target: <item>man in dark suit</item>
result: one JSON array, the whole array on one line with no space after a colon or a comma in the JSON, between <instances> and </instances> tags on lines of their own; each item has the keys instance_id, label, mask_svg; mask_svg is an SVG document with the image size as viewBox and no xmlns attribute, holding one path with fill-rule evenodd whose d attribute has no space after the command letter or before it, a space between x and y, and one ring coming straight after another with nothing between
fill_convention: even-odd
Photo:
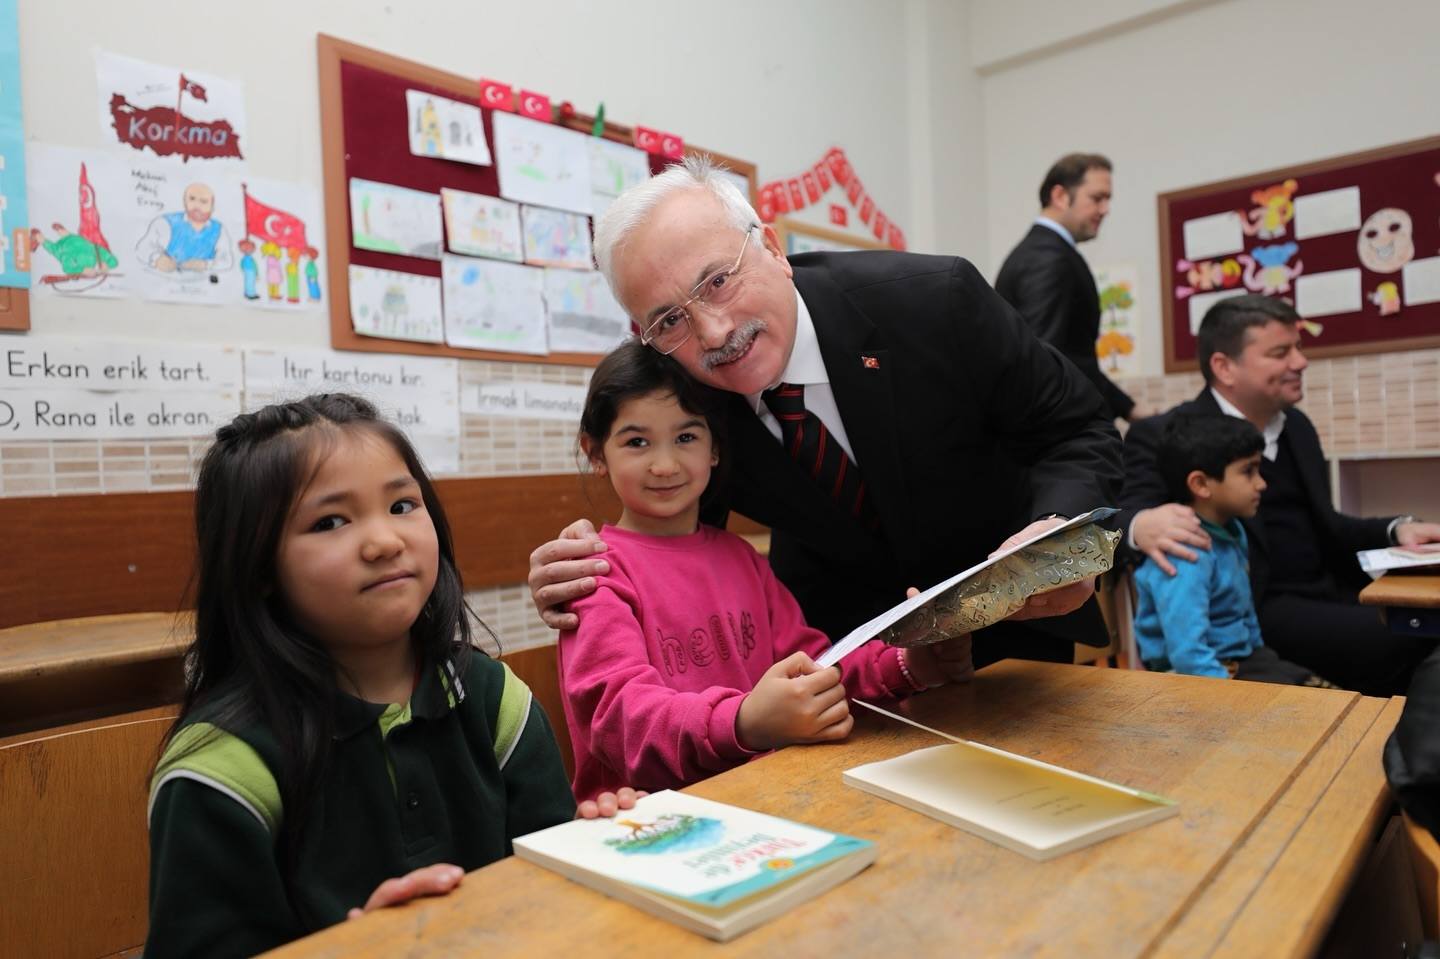
<instances>
[{"instance_id":1,"label":"man in dark suit","mask_svg":"<svg viewBox=\"0 0 1440 959\"><path fill-rule=\"evenodd\" d=\"M1304 665L1329 681L1374 695L1404 694L1412 670L1434 643L1391 634L1373 608L1359 606L1355 596L1365 580L1354 555L1357 550L1440 540L1440 525L1420 522L1409 516L1370 519L1348 516L1333 508L1327 467L1317 432L1308 417L1295 406L1303 397L1303 372L1307 365L1299 344L1298 313L1281 299L1249 294L1220 301L1204 315L1196 347L1206 385L1198 396L1162 416L1135 422L1125 440L1125 482L1120 520L1128 532L1124 550L1133 561L1149 559L1173 575L1168 554L1193 561L1196 548L1209 548L1209 541L1190 507L1166 502L1165 487L1157 465L1157 450L1168 416L1189 413L1225 414L1246 419L1263 433L1266 443L1260 467L1267 485L1257 517L1244 522L1250 544L1250 574L1263 640L1283 658Z\"/></svg>"},{"instance_id":2,"label":"man in dark suit","mask_svg":"<svg viewBox=\"0 0 1440 959\"><path fill-rule=\"evenodd\" d=\"M1094 238L1108 212L1112 189L1111 162L1099 154L1070 154L1052 166L1040 188L1041 213L1019 245L1007 257L996 280L995 290L1025 318L1036 336L1058 348L1098 388L1113 417L1136 419L1146 413L1135 409L1135 402L1100 369L1095 349L1101 317L1098 292L1090 269L1077 245Z\"/></svg>"},{"instance_id":3,"label":"man in dark suit","mask_svg":"<svg viewBox=\"0 0 1440 959\"><path fill-rule=\"evenodd\" d=\"M1119 442L1097 393L1060 354L1034 338L968 262L954 258L888 253L809 254L786 260L772 228L762 227L748 203L702 162L692 161L643 183L617 202L596 227L597 261L645 340L711 387L730 392L727 500L712 520L730 506L772 528L771 562L779 577L796 594L809 621L836 638L902 599L907 586L929 586L1009 544L1115 498L1119 476ZM1071 660L1073 640L1104 642L1088 582L1032 600L1016 619L1081 612L1050 623L1000 624L976 636L976 665L1010 655ZM593 531L584 520L532 554L530 585L546 621L561 628L571 620L556 605L594 589ZM801 418L810 438L825 437L801 465L781 441L786 417ZM845 468L822 481L815 469L843 450ZM792 410L783 405L786 393L801 405Z\"/></svg>"}]
</instances>

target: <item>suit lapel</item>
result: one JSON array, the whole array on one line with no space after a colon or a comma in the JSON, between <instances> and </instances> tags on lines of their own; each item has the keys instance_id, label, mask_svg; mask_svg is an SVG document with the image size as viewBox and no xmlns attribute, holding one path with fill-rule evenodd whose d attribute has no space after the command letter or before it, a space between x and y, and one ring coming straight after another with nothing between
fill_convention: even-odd
<instances>
[{"instance_id":1,"label":"suit lapel","mask_svg":"<svg viewBox=\"0 0 1440 959\"><path fill-rule=\"evenodd\" d=\"M910 515L900 453L892 378L893 364L873 323L853 305L826 270L810 265L795 268L795 283L811 315L834 397L869 496L892 543L900 543L910 539Z\"/></svg>"}]
</instances>

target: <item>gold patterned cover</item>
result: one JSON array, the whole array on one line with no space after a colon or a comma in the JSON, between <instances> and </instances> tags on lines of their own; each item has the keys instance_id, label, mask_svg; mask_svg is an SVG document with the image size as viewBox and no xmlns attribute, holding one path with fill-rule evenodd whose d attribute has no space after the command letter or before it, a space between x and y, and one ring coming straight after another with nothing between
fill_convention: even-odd
<instances>
[{"instance_id":1,"label":"gold patterned cover","mask_svg":"<svg viewBox=\"0 0 1440 959\"><path fill-rule=\"evenodd\" d=\"M1020 550L975 573L880 632L877 636L889 645L905 647L932 643L987 627L1016 612L1030 598L1110 570L1120 534L1092 523L1067 531Z\"/></svg>"}]
</instances>

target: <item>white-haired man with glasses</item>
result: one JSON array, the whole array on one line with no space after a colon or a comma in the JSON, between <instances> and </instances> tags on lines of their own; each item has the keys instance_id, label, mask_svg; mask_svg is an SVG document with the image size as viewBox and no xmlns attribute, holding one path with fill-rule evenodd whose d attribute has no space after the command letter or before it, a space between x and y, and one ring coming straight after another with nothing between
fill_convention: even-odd
<instances>
[{"instance_id":1,"label":"white-haired man with glasses","mask_svg":"<svg viewBox=\"0 0 1440 959\"><path fill-rule=\"evenodd\" d=\"M1016 540L1116 499L1122 449L1098 393L1066 359L1036 339L968 262L957 258L886 252L783 254L775 233L707 158L690 158L617 198L595 227L596 262L646 343L678 363L694 379L733 395L728 410L729 481L705 519L720 524L730 508L772 528L771 564L814 625L836 638L902 599L907 586L927 587ZM1025 610L974 637L976 666L1009 656L1070 661L1073 641L1104 643L1088 582L1033 599ZM592 590L607 568L595 529L581 519L532 554L529 582L542 618L557 629L574 626L563 604Z\"/></svg>"}]
</instances>

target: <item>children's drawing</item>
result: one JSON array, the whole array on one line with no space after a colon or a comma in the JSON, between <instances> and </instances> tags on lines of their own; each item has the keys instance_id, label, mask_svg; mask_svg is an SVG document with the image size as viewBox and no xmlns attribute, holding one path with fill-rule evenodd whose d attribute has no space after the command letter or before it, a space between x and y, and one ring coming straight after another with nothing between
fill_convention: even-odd
<instances>
[{"instance_id":1,"label":"children's drawing","mask_svg":"<svg viewBox=\"0 0 1440 959\"><path fill-rule=\"evenodd\" d=\"M586 216L526 205L522 210L525 261L532 264L590 270L593 266L589 221Z\"/></svg>"},{"instance_id":2,"label":"children's drawing","mask_svg":"<svg viewBox=\"0 0 1440 959\"><path fill-rule=\"evenodd\" d=\"M440 259L443 246L439 196L388 184L353 178L350 182L350 209L353 245L358 248L436 260Z\"/></svg>"},{"instance_id":3,"label":"children's drawing","mask_svg":"<svg viewBox=\"0 0 1440 959\"><path fill-rule=\"evenodd\" d=\"M1357 253L1362 264L1368 269L1378 273L1386 274L1399 272L1414 258L1413 225L1411 215L1404 210L1393 208L1383 208L1370 215L1362 226L1357 241Z\"/></svg>"},{"instance_id":4,"label":"children's drawing","mask_svg":"<svg viewBox=\"0 0 1440 959\"><path fill-rule=\"evenodd\" d=\"M444 342L444 329L440 282L437 278L353 265L349 269L352 326L357 334L434 343Z\"/></svg>"},{"instance_id":5,"label":"children's drawing","mask_svg":"<svg viewBox=\"0 0 1440 959\"><path fill-rule=\"evenodd\" d=\"M243 161L241 146L245 124L243 94L240 84L211 75L149 63L103 52L97 56L97 76L103 139L137 151L149 150L157 157L177 156L182 159Z\"/></svg>"},{"instance_id":6,"label":"children's drawing","mask_svg":"<svg viewBox=\"0 0 1440 959\"><path fill-rule=\"evenodd\" d=\"M519 205L494 197L448 189L441 190L443 210L449 249L453 252L467 255L488 257L518 262L524 259Z\"/></svg>"},{"instance_id":7,"label":"children's drawing","mask_svg":"<svg viewBox=\"0 0 1440 959\"><path fill-rule=\"evenodd\" d=\"M610 351L629 335L630 328L629 317L612 295L602 275L594 271L579 271L563 269L546 269L545 274L544 293L550 350L557 352L579 352L602 353Z\"/></svg>"},{"instance_id":8,"label":"children's drawing","mask_svg":"<svg viewBox=\"0 0 1440 959\"><path fill-rule=\"evenodd\" d=\"M592 191L591 215L599 217L614 199L631 187L649 178L650 172L648 155L635 147L598 137L589 137L588 142Z\"/></svg>"},{"instance_id":9,"label":"children's drawing","mask_svg":"<svg viewBox=\"0 0 1440 959\"><path fill-rule=\"evenodd\" d=\"M1122 264L1098 271L1095 276L1101 312L1100 334L1096 343L1096 354L1110 374L1123 375L1133 372L1134 336L1140 325L1135 292L1138 285L1138 268L1133 264Z\"/></svg>"},{"instance_id":10,"label":"children's drawing","mask_svg":"<svg viewBox=\"0 0 1440 959\"><path fill-rule=\"evenodd\" d=\"M492 117L500 195L513 201L544 206L584 214L590 213L593 203L591 177L589 136L549 123L542 123L512 114L496 111Z\"/></svg>"},{"instance_id":11,"label":"children's drawing","mask_svg":"<svg viewBox=\"0 0 1440 959\"><path fill-rule=\"evenodd\" d=\"M493 161L485 135L480 110L476 106L417 90L406 90L408 113L410 152L417 155L488 166Z\"/></svg>"},{"instance_id":12,"label":"children's drawing","mask_svg":"<svg viewBox=\"0 0 1440 959\"><path fill-rule=\"evenodd\" d=\"M1236 258L1244 264L1244 286L1251 291L1271 295L1290 293L1291 281L1303 273L1303 262L1297 259L1292 267L1287 263L1299 251L1298 243L1286 243L1254 248L1247 255L1243 254Z\"/></svg>"},{"instance_id":13,"label":"children's drawing","mask_svg":"<svg viewBox=\"0 0 1440 959\"><path fill-rule=\"evenodd\" d=\"M30 246L24 228L32 223L27 206L25 137L22 113L20 51L17 0L0 0L0 287L23 289L31 287Z\"/></svg>"},{"instance_id":14,"label":"children's drawing","mask_svg":"<svg viewBox=\"0 0 1440 959\"><path fill-rule=\"evenodd\" d=\"M59 295L110 298L125 295L131 285L134 262L127 244L125 191L128 185L120 165L109 158L67 148L31 143L27 147L29 207L32 227L23 236L30 263L29 283L37 296Z\"/></svg>"},{"instance_id":15,"label":"children's drawing","mask_svg":"<svg viewBox=\"0 0 1440 959\"><path fill-rule=\"evenodd\" d=\"M59 272L40 275L39 282L65 292L83 292L94 289L108 280L119 263L101 229L100 212L85 164L81 163L79 173L78 231L71 233L61 222L51 224L52 238L47 238L39 228L31 228L30 243L32 253L43 247L59 264Z\"/></svg>"},{"instance_id":16,"label":"children's drawing","mask_svg":"<svg viewBox=\"0 0 1440 959\"><path fill-rule=\"evenodd\" d=\"M215 216L216 192L208 183L196 181L187 185L183 192L183 209L163 214L154 218L136 247L142 265L160 273L212 275L233 267L232 244L227 228Z\"/></svg>"},{"instance_id":17,"label":"children's drawing","mask_svg":"<svg viewBox=\"0 0 1440 959\"><path fill-rule=\"evenodd\" d=\"M245 301L261 306L284 309L312 308L324 302L320 285L320 254L308 235L307 227L321 223L318 193L309 186L287 182L252 179L241 184L245 210L246 238L238 245ZM263 262L265 270L265 296L260 292L260 267Z\"/></svg>"},{"instance_id":18,"label":"children's drawing","mask_svg":"<svg viewBox=\"0 0 1440 959\"><path fill-rule=\"evenodd\" d=\"M1389 316L1398 314L1401 309L1401 300L1398 285L1392 281L1383 281L1368 297L1369 301L1379 307L1379 316Z\"/></svg>"},{"instance_id":19,"label":"children's drawing","mask_svg":"<svg viewBox=\"0 0 1440 959\"><path fill-rule=\"evenodd\" d=\"M1202 293L1220 289L1228 289L1238 286L1242 281L1243 269L1240 263L1234 257L1228 257L1222 260L1204 260L1195 262L1185 259L1177 260L1176 267L1177 272L1184 272L1187 285L1177 285L1175 293L1177 299L1183 299L1195 293Z\"/></svg>"},{"instance_id":20,"label":"children's drawing","mask_svg":"<svg viewBox=\"0 0 1440 959\"><path fill-rule=\"evenodd\" d=\"M1251 195L1251 202L1257 205L1245 214L1246 221L1242 223L1242 229L1246 236L1257 236L1261 239L1274 239L1285 235L1288 225L1296 214L1293 199L1299 183L1293 179L1288 179L1282 183L1254 191Z\"/></svg>"},{"instance_id":21,"label":"children's drawing","mask_svg":"<svg viewBox=\"0 0 1440 959\"><path fill-rule=\"evenodd\" d=\"M547 352L543 290L543 270L492 260L446 255L442 263L444 297L445 341L452 346L521 353L540 354Z\"/></svg>"}]
</instances>

